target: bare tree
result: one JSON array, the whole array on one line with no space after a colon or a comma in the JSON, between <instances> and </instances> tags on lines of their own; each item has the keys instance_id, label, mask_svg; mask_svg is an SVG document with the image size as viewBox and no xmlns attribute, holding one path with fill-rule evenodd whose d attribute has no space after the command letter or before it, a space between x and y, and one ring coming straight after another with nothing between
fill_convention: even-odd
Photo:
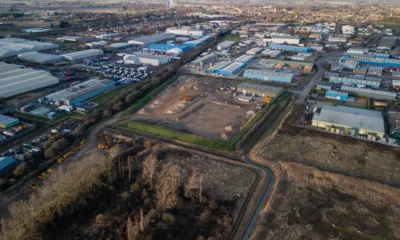
<instances>
[{"instance_id":1,"label":"bare tree","mask_svg":"<svg viewBox=\"0 0 400 240\"><path fill-rule=\"evenodd\" d=\"M134 225L130 217L128 217L127 226L127 239L130 240L136 240L138 235L139 230L137 226Z\"/></svg>"},{"instance_id":2,"label":"bare tree","mask_svg":"<svg viewBox=\"0 0 400 240\"><path fill-rule=\"evenodd\" d=\"M204 174L200 174L199 179L199 203L203 202L202 201L202 194L203 186Z\"/></svg>"},{"instance_id":3,"label":"bare tree","mask_svg":"<svg viewBox=\"0 0 400 240\"><path fill-rule=\"evenodd\" d=\"M159 164L159 160L158 159L157 154L153 153L147 157L146 158L143 163L143 170L142 174L145 182L150 186L150 189L154 188L153 187L153 181L155 176L156 170Z\"/></svg>"},{"instance_id":4,"label":"bare tree","mask_svg":"<svg viewBox=\"0 0 400 240\"><path fill-rule=\"evenodd\" d=\"M166 166L165 165L158 177L156 186L157 206L165 211L167 209L174 207L177 202L178 198L178 190L180 186L181 180L181 173L182 171L180 167L176 165Z\"/></svg>"},{"instance_id":5,"label":"bare tree","mask_svg":"<svg viewBox=\"0 0 400 240\"><path fill-rule=\"evenodd\" d=\"M127 161L128 161L128 181L131 182L132 174L132 170L133 158L130 156Z\"/></svg>"},{"instance_id":6,"label":"bare tree","mask_svg":"<svg viewBox=\"0 0 400 240\"><path fill-rule=\"evenodd\" d=\"M185 187L185 197L189 198L193 198L197 197L197 198L201 204L202 200L203 184L203 182L205 177L204 174L200 174L195 170L193 170L192 174L189 176L188 181Z\"/></svg>"}]
</instances>

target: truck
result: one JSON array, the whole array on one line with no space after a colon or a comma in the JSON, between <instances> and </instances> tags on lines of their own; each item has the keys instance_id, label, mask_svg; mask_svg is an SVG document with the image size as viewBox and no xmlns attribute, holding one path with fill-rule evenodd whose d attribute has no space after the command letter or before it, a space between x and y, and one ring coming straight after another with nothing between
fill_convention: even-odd
<instances>
[{"instance_id":1,"label":"truck","mask_svg":"<svg viewBox=\"0 0 400 240\"><path fill-rule=\"evenodd\" d=\"M73 72L67 72L66 71L65 76L75 76L75 73Z\"/></svg>"}]
</instances>

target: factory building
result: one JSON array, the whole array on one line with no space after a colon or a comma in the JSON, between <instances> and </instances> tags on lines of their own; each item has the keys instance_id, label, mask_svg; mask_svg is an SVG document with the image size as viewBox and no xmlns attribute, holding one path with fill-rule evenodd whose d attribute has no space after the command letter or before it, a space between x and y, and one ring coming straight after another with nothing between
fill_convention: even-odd
<instances>
[{"instance_id":1,"label":"factory building","mask_svg":"<svg viewBox=\"0 0 400 240\"><path fill-rule=\"evenodd\" d=\"M120 35L119 33L111 33L109 34L103 34L95 36L95 38L104 40L109 39L116 37Z\"/></svg>"},{"instance_id":2,"label":"factory building","mask_svg":"<svg viewBox=\"0 0 400 240\"><path fill-rule=\"evenodd\" d=\"M92 79L61 91L45 96L45 99L58 105L77 106L81 105L85 101L86 101L115 87L115 82L107 80Z\"/></svg>"},{"instance_id":3,"label":"factory building","mask_svg":"<svg viewBox=\"0 0 400 240\"><path fill-rule=\"evenodd\" d=\"M6 128L17 125L20 122L19 119L13 118L8 116L2 115L0 113L0 128Z\"/></svg>"},{"instance_id":4,"label":"factory building","mask_svg":"<svg viewBox=\"0 0 400 240\"><path fill-rule=\"evenodd\" d=\"M127 41L131 44L135 45L146 46L153 43L156 43L168 40L175 39L175 34L169 33L159 33L161 34L157 34L148 36L144 36L137 38L133 40Z\"/></svg>"},{"instance_id":5,"label":"factory building","mask_svg":"<svg viewBox=\"0 0 400 240\"><path fill-rule=\"evenodd\" d=\"M191 41L188 41L182 44L183 45L189 47L198 47L204 45L206 43L211 41L212 40L212 36L207 36L203 37L199 39Z\"/></svg>"},{"instance_id":6,"label":"factory building","mask_svg":"<svg viewBox=\"0 0 400 240\"><path fill-rule=\"evenodd\" d=\"M349 54L360 54L360 55L368 53L368 49L356 48L351 48L349 49L348 49L344 55Z\"/></svg>"},{"instance_id":7,"label":"factory building","mask_svg":"<svg viewBox=\"0 0 400 240\"><path fill-rule=\"evenodd\" d=\"M281 94L283 90L279 87L275 87L261 84L249 83L244 82L246 83L242 83L237 87L237 91L246 94L250 94L255 96L270 97L276 98L277 97Z\"/></svg>"},{"instance_id":8,"label":"factory building","mask_svg":"<svg viewBox=\"0 0 400 240\"><path fill-rule=\"evenodd\" d=\"M347 101L348 97L348 93L347 92L343 92L331 90L328 90L325 95L325 98L337 100L343 101Z\"/></svg>"},{"instance_id":9,"label":"factory building","mask_svg":"<svg viewBox=\"0 0 400 240\"><path fill-rule=\"evenodd\" d=\"M30 52L26 53L18 54L18 58L21 60L25 61L30 62L41 64L51 64L64 61L64 58L58 55L45 54L37 52Z\"/></svg>"},{"instance_id":10,"label":"factory building","mask_svg":"<svg viewBox=\"0 0 400 240\"><path fill-rule=\"evenodd\" d=\"M236 44L234 41L225 41L217 45L217 50L221 51L222 50L228 49Z\"/></svg>"},{"instance_id":11,"label":"factory building","mask_svg":"<svg viewBox=\"0 0 400 240\"><path fill-rule=\"evenodd\" d=\"M24 40L26 39L12 38L2 38L4 39L0 39L0 57L4 57L15 56L19 54L24 53L35 51L44 51L48 50L55 49L59 46L58 45L50 43L34 41Z\"/></svg>"},{"instance_id":12,"label":"factory building","mask_svg":"<svg viewBox=\"0 0 400 240\"><path fill-rule=\"evenodd\" d=\"M393 67L400 68L400 60L396 59L392 59L379 57L374 57L370 55L359 55L353 54L351 55L347 54L339 59L340 63L355 62L358 64L374 66L381 67Z\"/></svg>"},{"instance_id":13,"label":"factory building","mask_svg":"<svg viewBox=\"0 0 400 240\"><path fill-rule=\"evenodd\" d=\"M236 76L245 66L245 64L240 62L232 62L232 63L228 65L222 69L220 70L216 70L216 73L227 76Z\"/></svg>"},{"instance_id":14,"label":"factory building","mask_svg":"<svg viewBox=\"0 0 400 240\"><path fill-rule=\"evenodd\" d=\"M220 70L221 70L226 67L232 63L231 61L224 61L220 62L214 66L211 66L213 67L207 69L206 71L209 73L215 73Z\"/></svg>"},{"instance_id":15,"label":"factory building","mask_svg":"<svg viewBox=\"0 0 400 240\"><path fill-rule=\"evenodd\" d=\"M344 37L340 37L330 36L329 35L328 42L335 43L346 43L348 40L348 38L343 36Z\"/></svg>"},{"instance_id":16,"label":"factory building","mask_svg":"<svg viewBox=\"0 0 400 240\"><path fill-rule=\"evenodd\" d=\"M124 63L126 64L130 64L139 65L139 64L143 65L160 66L167 63L171 61L172 59L170 56L164 55L141 54L139 54L131 55L133 54L128 54L124 56Z\"/></svg>"},{"instance_id":17,"label":"factory building","mask_svg":"<svg viewBox=\"0 0 400 240\"><path fill-rule=\"evenodd\" d=\"M213 53L209 54L208 54L195 60L190 63L191 65L195 66L199 66L204 65L213 60L216 58L216 55Z\"/></svg>"},{"instance_id":18,"label":"factory building","mask_svg":"<svg viewBox=\"0 0 400 240\"><path fill-rule=\"evenodd\" d=\"M396 44L396 40L397 42L399 38L395 36L383 36L379 42L377 49L382 50L390 50L394 48Z\"/></svg>"},{"instance_id":19,"label":"factory building","mask_svg":"<svg viewBox=\"0 0 400 240\"><path fill-rule=\"evenodd\" d=\"M171 33L180 36L186 36L197 37L201 37L205 35L205 32L201 30L195 28L191 26L183 26L181 27L176 27L168 28L166 29L166 33Z\"/></svg>"},{"instance_id":20,"label":"factory building","mask_svg":"<svg viewBox=\"0 0 400 240\"><path fill-rule=\"evenodd\" d=\"M167 51L171 50L175 48L178 48L185 52L188 51L188 47L179 45L160 44L149 44L147 48L151 50L163 51Z\"/></svg>"},{"instance_id":21,"label":"factory building","mask_svg":"<svg viewBox=\"0 0 400 240\"><path fill-rule=\"evenodd\" d=\"M329 82L334 83L340 83L345 85L356 86L365 86L378 88L380 85L380 81L368 80L358 79L352 78L340 77L330 76L329 78Z\"/></svg>"},{"instance_id":22,"label":"factory building","mask_svg":"<svg viewBox=\"0 0 400 240\"><path fill-rule=\"evenodd\" d=\"M288 44L297 45L300 43L300 39L299 36L294 36L284 35L274 34L270 36L272 37L271 38L267 38L263 39L263 42L267 43L280 44Z\"/></svg>"},{"instance_id":23,"label":"factory building","mask_svg":"<svg viewBox=\"0 0 400 240\"><path fill-rule=\"evenodd\" d=\"M240 62L246 64L248 64L253 58L254 60L254 56L250 55L243 55L239 57L234 60L234 62Z\"/></svg>"},{"instance_id":24,"label":"factory building","mask_svg":"<svg viewBox=\"0 0 400 240\"><path fill-rule=\"evenodd\" d=\"M263 48L254 48L249 50L245 53L249 55L253 55L260 54L263 50Z\"/></svg>"},{"instance_id":25,"label":"factory building","mask_svg":"<svg viewBox=\"0 0 400 240\"><path fill-rule=\"evenodd\" d=\"M57 38L58 41L76 42L80 41L80 40L84 39L83 37L79 36L65 36Z\"/></svg>"},{"instance_id":26,"label":"factory building","mask_svg":"<svg viewBox=\"0 0 400 240\"><path fill-rule=\"evenodd\" d=\"M301 52L311 52L312 50L311 48L305 47L294 46L284 45L274 44L270 44L269 47L270 49L284 51Z\"/></svg>"},{"instance_id":27,"label":"factory building","mask_svg":"<svg viewBox=\"0 0 400 240\"><path fill-rule=\"evenodd\" d=\"M312 125L316 127L323 128L329 131L338 133L346 135L355 136L359 134L364 135L370 134L375 136L381 138L385 135L385 131L384 120L381 112L356 108L341 106L331 106L327 105L322 107L320 113L315 113L312 121Z\"/></svg>"},{"instance_id":28,"label":"factory building","mask_svg":"<svg viewBox=\"0 0 400 240\"><path fill-rule=\"evenodd\" d=\"M95 42L92 42L86 43L86 47L87 46L91 48L94 48L106 46L108 43L105 41L99 41Z\"/></svg>"},{"instance_id":29,"label":"factory building","mask_svg":"<svg viewBox=\"0 0 400 240\"><path fill-rule=\"evenodd\" d=\"M96 49L88 49L90 50L86 50L60 55L63 57L67 60L70 61L76 61L84 59L102 55L104 54L102 50Z\"/></svg>"},{"instance_id":30,"label":"factory building","mask_svg":"<svg viewBox=\"0 0 400 240\"><path fill-rule=\"evenodd\" d=\"M0 97L4 97L7 98L34 90L53 85L59 83L58 79L47 72L42 70L35 70L27 68L22 70L18 65L12 64L7 64L3 62L0 62Z\"/></svg>"},{"instance_id":31,"label":"factory building","mask_svg":"<svg viewBox=\"0 0 400 240\"><path fill-rule=\"evenodd\" d=\"M278 72L271 70L248 69L244 71L244 73L243 77L247 78L260 80L265 81L270 81L287 83L291 83L296 75L294 73L282 72Z\"/></svg>"},{"instance_id":32,"label":"factory building","mask_svg":"<svg viewBox=\"0 0 400 240\"><path fill-rule=\"evenodd\" d=\"M17 166L18 164L17 160L13 158L9 157L0 157L0 175L1 177L5 175Z\"/></svg>"},{"instance_id":33,"label":"factory building","mask_svg":"<svg viewBox=\"0 0 400 240\"><path fill-rule=\"evenodd\" d=\"M371 98L381 100L396 100L396 93L376 90L364 88L360 88L347 86L342 86L340 91L344 91L353 94L357 95Z\"/></svg>"},{"instance_id":34,"label":"factory building","mask_svg":"<svg viewBox=\"0 0 400 240\"><path fill-rule=\"evenodd\" d=\"M351 35L355 34L355 27L350 25L343 25L342 28L342 33L345 35Z\"/></svg>"},{"instance_id":35,"label":"factory building","mask_svg":"<svg viewBox=\"0 0 400 240\"><path fill-rule=\"evenodd\" d=\"M119 49L119 50L129 48L133 46L133 44L127 43L116 43L112 44L109 46L110 48Z\"/></svg>"},{"instance_id":36,"label":"factory building","mask_svg":"<svg viewBox=\"0 0 400 240\"><path fill-rule=\"evenodd\" d=\"M281 56L281 51L276 50L272 50L268 49L266 51L265 49L262 53L262 55L267 56L265 57L277 58Z\"/></svg>"}]
</instances>

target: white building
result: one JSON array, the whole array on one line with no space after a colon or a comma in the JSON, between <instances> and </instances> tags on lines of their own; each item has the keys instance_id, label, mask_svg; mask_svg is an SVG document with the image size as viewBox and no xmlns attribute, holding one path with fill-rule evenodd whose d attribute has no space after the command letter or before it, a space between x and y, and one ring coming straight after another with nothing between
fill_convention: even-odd
<instances>
[{"instance_id":1,"label":"white building","mask_svg":"<svg viewBox=\"0 0 400 240\"><path fill-rule=\"evenodd\" d=\"M342 27L342 31L344 35L351 35L355 34L355 27L353 26L347 25L343 25Z\"/></svg>"},{"instance_id":2,"label":"white building","mask_svg":"<svg viewBox=\"0 0 400 240\"><path fill-rule=\"evenodd\" d=\"M346 43L348 39L346 38L348 37L341 37L329 36L328 41L328 42L337 43Z\"/></svg>"},{"instance_id":3,"label":"white building","mask_svg":"<svg viewBox=\"0 0 400 240\"><path fill-rule=\"evenodd\" d=\"M299 36L294 36L277 34L273 34L272 33L271 38L267 38L263 39L263 42L266 43L283 44L288 44L297 45L300 43L300 39Z\"/></svg>"},{"instance_id":4,"label":"white building","mask_svg":"<svg viewBox=\"0 0 400 240\"><path fill-rule=\"evenodd\" d=\"M138 54L134 55L132 54L128 54L124 56L124 62L125 64L129 64L140 65L138 64L144 65L159 66L167 63L171 61L172 60L172 56L160 55L142 54Z\"/></svg>"},{"instance_id":5,"label":"white building","mask_svg":"<svg viewBox=\"0 0 400 240\"><path fill-rule=\"evenodd\" d=\"M32 62L40 64L49 64L53 63L60 62L64 61L64 58L61 56L57 55L45 54L37 52L30 52L26 53L23 53L18 55L18 58L24 61Z\"/></svg>"},{"instance_id":6,"label":"white building","mask_svg":"<svg viewBox=\"0 0 400 240\"><path fill-rule=\"evenodd\" d=\"M90 46L88 47L92 48L106 46L107 44L107 42L105 41L97 41L99 42L94 42L86 43L86 46Z\"/></svg>"},{"instance_id":7,"label":"white building","mask_svg":"<svg viewBox=\"0 0 400 240\"><path fill-rule=\"evenodd\" d=\"M186 36L201 37L205 35L205 32L201 30L194 28L190 26L184 26L182 27L174 27L166 29L166 33L170 33L182 36Z\"/></svg>"},{"instance_id":8,"label":"white building","mask_svg":"<svg viewBox=\"0 0 400 240\"><path fill-rule=\"evenodd\" d=\"M227 49L235 45L235 42L233 41L224 41L217 45L217 50L219 50L219 51Z\"/></svg>"},{"instance_id":9,"label":"white building","mask_svg":"<svg viewBox=\"0 0 400 240\"><path fill-rule=\"evenodd\" d=\"M131 40L129 40L128 43L135 45L143 46L147 46L149 44L155 43L167 40L175 39L175 34L169 33L162 33L158 34L146 36L144 36Z\"/></svg>"},{"instance_id":10,"label":"white building","mask_svg":"<svg viewBox=\"0 0 400 240\"><path fill-rule=\"evenodd\" d=\"M4 97L6 98L49 86L59 83L59 80L46 71L29 69L30 68L22 69L18 65L12 64L7 64L3 62L0 62L0 97Z\"/></svg>"},{"instance_id":11,"label":"white building","mask_svg":"<svg viewBox=\"0 0 400 240\"><path fill-rule=\"evenodd\" d=\"M67 60L71 61L75 61L87 58L103 55L103 51L98 49L88 49L90 50L79 51L61 55L63 57Z\"/></svg>"},{"instance_id":12,"label":"white building","mask_svg":"<svg viewBox=\"0 0 400 240\"><path fill-rule=\"evenodd\" d=\"M35 51L43 51L53 49L57 49L58 45L50 43L34 41L24 40L26 39L12 38L2 38L4 39L0 39L0 57L16 56L17 55L23 53Z\"/></svg>"}]
</instances>

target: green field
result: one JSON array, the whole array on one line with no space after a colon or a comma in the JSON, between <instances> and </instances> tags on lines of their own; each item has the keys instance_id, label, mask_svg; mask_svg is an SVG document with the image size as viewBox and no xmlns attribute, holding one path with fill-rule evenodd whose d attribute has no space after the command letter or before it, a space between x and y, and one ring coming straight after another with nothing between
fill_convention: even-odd
<instances>
[{"instance_id":1,"label":"green field","mask_svg":"<svg viewBox=\"0 0 400 240\"><path fill-rule=\"evenodd\" d=\"M236 41L234 42L238 43L242 40L241 39L239 34L231 34L224 36L222 40L223 41Z\"/></svg>"},{"instance_id":2,"label":"green field","mask_svg":"<svg viewBox=\"0 0 400 240\"><path fill-rule=\"evenodd\" d=\"M231 151L235 151L235 147L238 142L252 127L268 110L269 106L262 108L249 122L248 121L234 137L227 141L217 140L210 139L195 135L181 132L159 126L138 122L126 122L122 124L122 127L133 130L137 132L160 137L168 139L180 141L211 148L222 150ZM287 92L283 92L272 104L279 108L282 106L280 104L290 98L294 94Z\"/></svg>"},{"instance_id":3,"label":"green field","mask_svg":"<svg viewBox=\"0 0 400 240\"><path fill-rule=\"evenodd\" d=\"M117 96L123 92L125 90L130 88L128 87L132 87L132 84L126 84L128 85L120 86L110 91L92 99L92 100L89 101L92 102L99 104L98 107L102 107L106 105L116 96Z\"/></svg>"}]
</instances>

